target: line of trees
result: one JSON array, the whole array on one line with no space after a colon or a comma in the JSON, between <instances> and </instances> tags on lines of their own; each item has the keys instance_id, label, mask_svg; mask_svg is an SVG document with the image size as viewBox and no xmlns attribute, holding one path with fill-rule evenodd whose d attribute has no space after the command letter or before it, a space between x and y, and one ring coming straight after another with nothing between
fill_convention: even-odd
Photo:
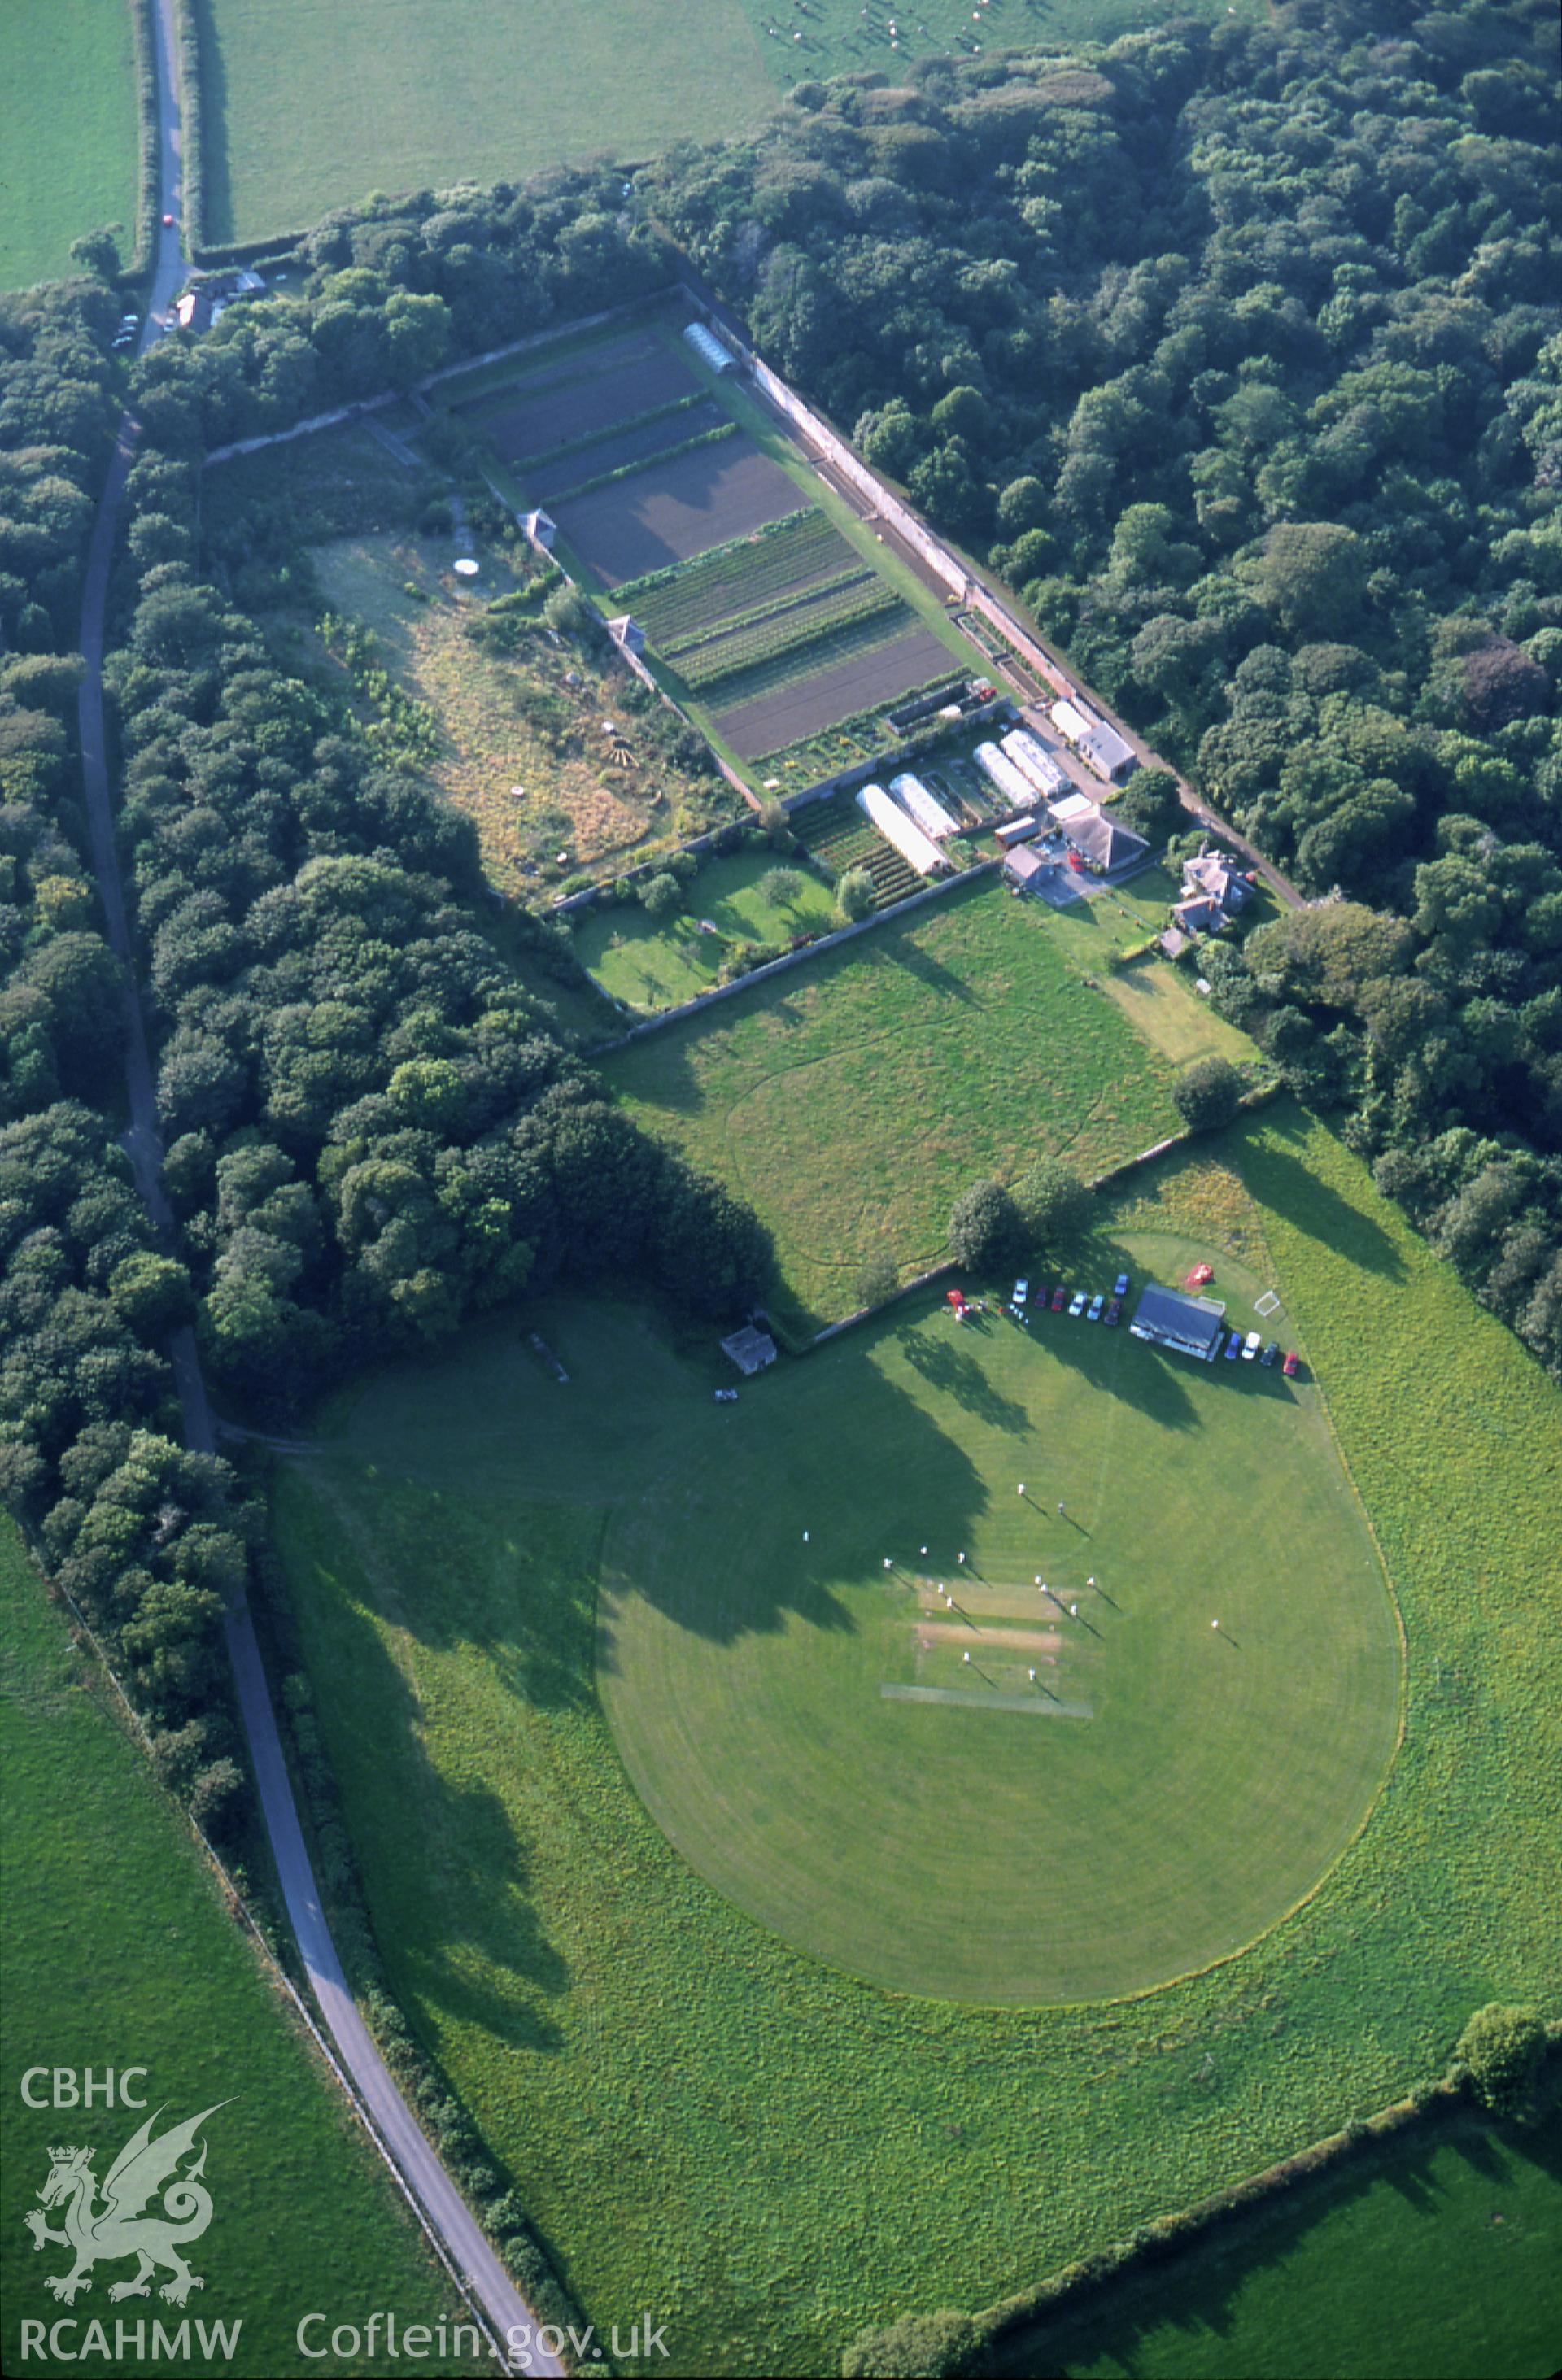
<instances>
[{"instance_id":1,"label":"line of trees","mask_svg":"<svg viewBox=\"0 0 1562 2380\"><path fill-rule=\"evenodd\" d=\"M100 273L79 281L0 298L0 1492L104 1641L145 1720L159 1769L214 1832L232 1815L239 1779L219 1639L224 1601L244 1579L259 1521L225 1463L183 1450L165 1342L192 1309L185 1267L156 1246L112 1119L121 1088L121 975L100 931L72 742L81 664L74 650L85 545L116 415L108 358L118 306Z\"/></svg>"}]
</instances>

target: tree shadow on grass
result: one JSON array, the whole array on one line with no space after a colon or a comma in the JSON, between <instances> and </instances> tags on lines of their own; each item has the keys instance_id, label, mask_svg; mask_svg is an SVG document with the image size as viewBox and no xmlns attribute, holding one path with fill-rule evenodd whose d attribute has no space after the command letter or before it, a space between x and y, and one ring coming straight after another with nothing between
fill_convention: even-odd
<instances>
[{"instance_id":1,"label":"tree shadow on grass","mask_svg":"<svg viewBox=\"0 0 1562 2380\"><path fill-rule=\"evenodd\" d=\"M1063 1338L1056 1350L1061 1361L1076 1369L1088 1384L1169 1429L1190 1431L1203 1427L1200 1412L1178 1371L1194 1361L1132 1338L1125 1323L1110 1331L1062 1315L1053 1318L1073 1333L1072 1339Z\"/></svg>"},{"instance_id":2,"label":"tree shadow on grass","mask_svg":"<svg viewBox=\"0 0 1562 2380\"><path fill-rule=\"evenodd\" d=\"M510 1809L486 1786L456 1781L433 1758L424 1708L371 1618L380 1601L374 1576L361 1567L354 1577L364 1601L340 1597L334 1623L333 1661L352 1682L335 1725L330 1715L336 1694L328 1677L316 1676L319 1709L370 1894L371 1912L399 1990L440 2015L480 2023L509 2046L545 2052L562 2046L560 2029L536 2002L564 1994L569 1984L568 1965L548 1938L531 1896L532 1878L527 1846ZM409 1858L428 1883L416 1928L398 1924L393 1940L385 1934L386 1868ZM477 1980L479 1961L515 1986ZM371 1738L371 1780L362 1746Z\"/></svg>"},{"instance_id":3,"label":"tree shadow on grass","mask_svg":"<svg viewBox=\"0 0 1562 2380\"><path fill-rule=\"evenodd\" d=\"M638 1597L683 1629L719 1645L780 1632L795 1622L838 1634L857 1632L852 1596L884 1583L885 1559L897 1565L914 1560L916 1541L936 1530L941 1542L962 1543L987 1502L987 1486L965 1451L917 1400L871 1359L880 1340L905 1333L906 1316L865 1325L817 1357L780 1366L748 1390L712 1437L703 1427L708 1402L691 1404L683 1439L655 1492L616 1511L605 1545L597 1653L599 1670L614 1669L619 1656L615 1614ZM975 1359L951 1348L954 1366L946 1371L929 1333L906 1332L901 1345L922 1344L941 1374L933 1383L1000 1428L1029 1427L1022 1410L987 1390Z\"/></svg>"},{"instance_id":4,"label":"tree shadow on grass","mask_svg":"<svg viewBox=\"0 0 1562 2380\"><path fill-rule=\"evenodd\" d=\"M963 1408L992 1427L1014 1435L1029 1433L1033 1427L1026 1408L996 1389L977 1358L947 1338L924 1330L914 1330L908 1333L903 1343L908 1361L931 1386L950 1396Z\"/></svg>"},{"instance_id":5,"label":"tree shadow on grass","mask_svg":"<svg viewBox=\"0 0 1562 2380\"><path fill-rule=\"evenodd\" d=\"M943 993L970 1007L980 1008L985 1005L978 992L962 978L942 963L909 933L902 933L892 942L882 945L885 957L916 978L929 990Z\"/></svg>"},{"instance_id":6,"label":"tree shadow on grass","mask_svg":"<svg viewBox=\"0 0 1562 2380\"><path fill-rule=\"evenodd\" d=\"M1240 1158L1244 1178L1254 1196L1306 1236L1323 1243L1361 1268L1396 1281L1405 1277L1405 1267L1390 1237L1370 1215L1343 1197L1303 1163L1275 1145L1277 1132L1273 1127L1265 1139L1251 1138ZM1285 1136L1300 1137L1295 1128Z\"/></svg>"}]
</instances>

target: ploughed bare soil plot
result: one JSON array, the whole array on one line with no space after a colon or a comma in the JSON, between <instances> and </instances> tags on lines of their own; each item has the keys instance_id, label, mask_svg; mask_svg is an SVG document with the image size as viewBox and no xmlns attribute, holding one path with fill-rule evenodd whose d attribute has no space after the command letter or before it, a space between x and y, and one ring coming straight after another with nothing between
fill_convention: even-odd
<instances>
[{"instance_id":1,"label":"ploughed bare soil plot","mask_svg":"<svg viewBox=\"0 0 1562 2380\"><path fill-rule=\"evenodd\" d=\"M787 475L742 434L681 455L560 506L555 515L559 526L583 562L609 586L699 554L797 510L798 491Z\"/></svg>"},{"instance_id":2,"label":"ploughed bare soil plot","mask_svg":"<svg viewBox=\"0 0 1562 2380\"><path fill-rule=\"evenodd\" d=\"M583 443L571 441L566 453L550 463L525 469L523 485L537 503L549 504L589 481L635 462L646 461L721 426L728 418L712 399L703 398L668 413L658 406L653 418Z\"/></svg>"},{"instance_id":3,"label":"ploughed bare soil plot","mask_svg":"<svg viewBox=\"0 0 1562 2380\"><path fill-rule=\"evenodd\" d=\"M784 748L825 727L889 700L949 671L948 649L928 629L919 625L837 663L715 716L715 725L724 741L742 759L752 759Z\"/></svg>"},{"instance_id":4,"label":"ploughed bare soil plot","mask_svg":"<svg viewBox=\"0 0 1562 2380\"><path fill-rule=\"evenodd\" d=\"M696 390L700 384L683 360L647 331L575 355L543 374L521 381L496 400L490 395L457 409L480 422L502 461L512 466L550 454L556 446L611 429Z\"/></svg>"}]
</instances>

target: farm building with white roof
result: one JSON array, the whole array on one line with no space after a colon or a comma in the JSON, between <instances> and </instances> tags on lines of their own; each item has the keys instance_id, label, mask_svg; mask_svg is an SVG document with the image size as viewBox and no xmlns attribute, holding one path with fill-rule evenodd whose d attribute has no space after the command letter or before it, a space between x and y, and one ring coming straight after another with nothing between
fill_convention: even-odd
<instances>
[{"instance_id":1,"label":"farm building with white roof","mask_svg":"<svg viewBox=\"0 0 1562 2380\"><path fill-rule=\"evenodd\" d=\"M929 876L946 869L950 865L937 844L879 785L871 783L860 789L855 798L860 808L882 835L920 876Z\"/></svg>"},{"instance_id":2,"label":"farm building with white roof","mask_svg":"<svg viewBox=\"0 0 1562 2380\"><path fill-rule=\"evenodd\" d=\"M1112 783L1134 765L1135 756L1129 744L1114 729L1077 702L1064 698L1053 706L1048 717L1094 773Z\"/></svg>"},{"instance_id":3,"label":"farm building with white roof","mask_svg":"<svg viewBox=\"0 0 1562 2380\"><path fill-rule=\"evenodd\" d=\"M728 347L703 323L694 322L686 326L682 335L694 352L710 370L717 373L726 373L736 369L736 358Z\"/></svg>"},{"instance_id":4,"label":"farm building with white roof","mask_svg":"<svg viewBox=\"0 0 1562 2380\"><path fill-rule=\"evenodd\" d=\"M959 821L915 775L907 772L891 779L889 790L915 822L934 841L940 841L959 832Z\"/></svg>"},{"instance_id":5,"label":"farm building with white roof","mask_svg":"<svg viewBox=\"0 0 1562 2380\"><path fill-rule=\"evenodd\" d=\"M1069 783L1066 771L1030 731L1020 727L1002 737L1001 748L1039 794L1049 796L1066 792Z\"/></svg>"},{"instance_id":6,"label":"farm building with white roof","mask_svg":"<svg viewBox=\"0 0 1562 2380\"><path fill-rule=\"evenodd\" d=\"M1034 803L1037 789L996 744L988 741L976 746L973 757L976 765L993 786L1014 808L1021 810Z\"/></svg>"}]
</instances>

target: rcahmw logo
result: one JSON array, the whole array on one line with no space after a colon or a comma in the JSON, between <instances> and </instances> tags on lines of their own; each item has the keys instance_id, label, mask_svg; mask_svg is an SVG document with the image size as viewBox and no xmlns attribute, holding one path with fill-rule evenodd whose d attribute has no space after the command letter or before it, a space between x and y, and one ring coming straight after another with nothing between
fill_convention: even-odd
<instances>
[{"instance_id":1,"label":"rcahmw logo","mask_svg":"<svg viewBox=\"0 0 1562 2380\"><path fill-rule=\"evenodd\" d=\"M224 2102L157 2132L162 2107L149 2115L120 2149L101 2180L93 2171L94 2147L69 2143L50 2146L47 2176L24 2220L36 2251L66 2250L71 2258L67 2267L42 2276L47 2292L68 2306L92 2288L94 2266L133 2258L136 2270L107 2288L110 2302L151 2296L153 2276L164 2274L158 2295L180 2310L205 2277L192 2270L186 2252L206 2232L213 2215L201 2128ZM72 2318L20 2323L22 2360L183 2360L194 2350L203 2361L236 2353L242 2323L115 2319L113 2323ZM129 2086L145 2079L144 2068L79 2077L75 2070L32 2068L22 2077L21 2096L30 2107L88 2107L97 2099L136 2107L146 2104ZM47 2218L58 2209L58 2228Z\"/></svg>"}]
</instances>

